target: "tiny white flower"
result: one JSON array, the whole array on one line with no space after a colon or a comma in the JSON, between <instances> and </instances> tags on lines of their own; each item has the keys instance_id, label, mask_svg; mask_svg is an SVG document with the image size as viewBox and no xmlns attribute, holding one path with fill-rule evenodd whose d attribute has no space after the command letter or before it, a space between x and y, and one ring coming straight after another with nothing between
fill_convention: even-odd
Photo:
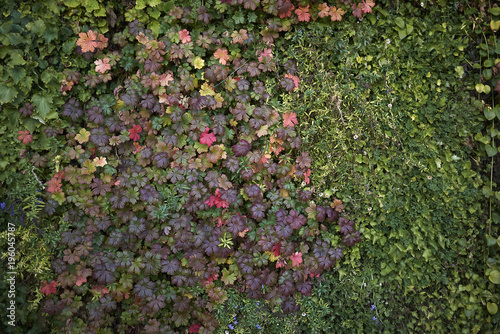
<instances>
[{"instance_id":1,"label":"tiny white flower","mask_svg":"<svg viewBox=\"0 0 500 334\"><path fill-rule=\"evenodd\" d=\"M302 187L306 186L306 182L304 181L302 181L301 185Z\"/></svg>"},{"instance_id":2,"label":"tiny white flower","mask_svg":"<svg viewBox=\"0 0 500 334\"><path fill-rule=\"evenodd\" d=\"M306 316L306 315L305 311L303 314L302 312L302 316Z\"/></svg>"},{"instance_id":3,"label":"tiny white flower","mask_svg":"<svg viewBox=\"0 0 500 334\"><path fill-rule=\"evenodd\" d=\"M226 329L225 334L229 334L229 331L227 330Z\"/></svg>"},{"instance_id":4,"label":"tiny white flower","mask_svg":"<svg viewBox=\"0 0 500 334\"><path fill-rule=\"evenodd\" d=\"M420 3L421 7L424 7L424 3L422 2Z\"/></svg>"},{"instance_id":5,"label":"tiny white flower","mask_svg":"<svg viewBox=\"0 0 500 334\"><path fill-rule=\"evenodd\" d=\"M367 155L367 152L365 151L363 151L363 155Z\"/></svg>"},{"instance_id":6,"label":"tiny white flower","mask_svg":"<svg viewBox=\"0 0 500 334\"><path fill-rule=\"evenodd\" d=\"M363 283L363 286L366 287L366 283Z\"/></svg>"},{"instance_id":7,"label":"tiny white flower","mask_svg":"<svg viewBox=\"0 0 500 334\"><path fill-rule=\"evenodd\" d=\"M331 154L327 154L329 155L326 157L331 158Z\"/></svg>"},{"instance_id":8,"label":"tiny white flower","mask_svg":"<svg viewBox=\"0 0 500 334\"><path fill-rule=\"evenodd\" d=\"M330 194L326 193L325 196L327 198L331 197L330 196Z\"/></svg>"},{"instance_id":9,"label":"tiny white flower","mask_svg":"<svg viewBox=\"0 0 500 334\"><path fill-rule=\"evenodd\" d=\"M389 108L392 108L392 104L390 102L388 105Z\"/></svg>"},{"instance_id":10,"label":"tiny white flower","mask_svg":"<svg viewBox=\"0 0 500 334\"><path fill-rule=\"evenodd\" d=\"M385 43L386 41L386 44L390 44L391 40L390 42L390 39L386 39Z\"/></svg>"},{"instance_id":11,"label":"tiny white flower","mask_svg":"<svg viewBox=\"0 0 500 334\"><path fill-rule=\"evenodd\" d=\"M359 136L355 135L353 136L354 140L357 140L359 138L357 137Z\"/></svg>"},{"instance_id":12,"label":"tiny white flower","mask_svg":"<svg viewBox=\"0 0 500 334\"><path fill-rule=\"evenodd\" d=\"M432 176L430 175L427 176L428 180L432 180Z\"/></svg>"},{"instance_id":13,"label":"tiny white flower","mask_svg":"<svg viewBox=\"0 0 500 334\"><path fill-rule=\"evenodd\" d=\"M323 197L323 193L321 191L319 194L320 197Z\"/></svg>"},{"instance_id":14,"label":"tiny white flower","mask_svg":"<svg viewBox=\"0 0 500 334\"><path fill-rule=\"evenodd\" d=\"M368 211L372 211L372 207L368 207Z\"/></svg>"}]
</instances>

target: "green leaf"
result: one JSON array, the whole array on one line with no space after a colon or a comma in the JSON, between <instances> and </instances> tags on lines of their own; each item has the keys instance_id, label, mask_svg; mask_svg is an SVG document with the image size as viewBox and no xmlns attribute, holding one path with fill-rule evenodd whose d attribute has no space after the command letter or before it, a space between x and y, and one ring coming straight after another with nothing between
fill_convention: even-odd
<instances>
[{"instance_id":1,"label":"green leaf","mask_svg":"<svg viewBox=\"0 0 500 334\"><path fill-rule=\"evenodd\" d=\"M7 103L12 102L17 96L17 91L15 88L7 86L3 84L0 84L0 103L4 104Z\"/></svg>"},{"instance_id":2,"label":"green leaf","mask_svg":"<svg viewBox=\"0 0 500 334\"><path fill-rule=\"evenodd\" d=\"M426 249L423 253L423 255L422 256L426 259L424 260L429 261L429 257L432 257L432 251L428 249Z\"/></svg>"},{"instance_id":3,"label":"green leaf","mask_svg":"<svg viewBox=\"0 0 500 334\"><path fill-rule=\"evenodd\" d=\"M488 302L487 304L487 308L488 312L492 315L496 314L498 311L498 307L496 303L494 303Z\"/></svg>"},{"instance_id":4,"label":"green leaf","mask_svg":"<svg viewBox=\"0 0 500 334\"><path fill-rule=\"evenodd\" d=\"M44 120L50 111L52 103L52 96L51 96L47 94L42 95L38 94L36 94L32 97L32 101L38 112L39 112Z\"/></svg>"},{"instance_id":5,"label":"green leaf","mask_svg":"<svg viewBox=\"0 0 500 334\"><path fill-rule=\"evenodd\" d=\"M490 146L492 145L487 144L486 146L485 144L485 149L487 153L488 157L493 157L497 152L497 148L495 147Z\"/></svg>"},{"instance_id":6,"label":"green leaf","mask_svg":"<svg viewBox=\"0 0 500 334\"><path fill-rule=\"evenodd\" d=\"M152 20L148 25L148 29L151 29L155 37L159 36L160 32L160 23L158 21L154 20Z\"/></svg>"},{"instance_id":7,"label":"green leaf","mask_svg":"<svg viewBox=\"0 0 500 334\"><path fill-rule=\"evenodd\" d=\"M80 0L63 0L64 5L68 6L66 7L74 8L78 7L80 4Z\"/></svg>"},{"instance_id":8,"label":"green leaf","mask_svg":"<svg viewBox=\"0 0 500 334\"><path fill-rule=\"evenodd\" d=\"M486 235L486 237L487 245L490 246L496 245L497 241L496 239L489 235Z\"/></svg>"},{"instance_id":9,"label":"green leaf","mask_svg":"<svg viewBox=\"0 0 500 334\"><path fill-rule=\"evenodd\" d=\"M13 67L17 65L22 65L26 64L26 62L23 58L22 55L17 52L14 52L9 55L11 55L11 59L8 65L8 66Z\"/></svg>"},{"instance_id":10,"label":"green leaf","mask_svg":"<svg viewBox=\"0 0 500 334\"><path fill-rule=\"evenodd\" d=\"M28 29L33 33L39 36L41 36L45 30L46 28L45 23L40 19L39 19L33 23L29 23L27 26Z\"/></svg>"},{"instance_id":11,"label":"green leaf","mask_svg":"<svg viewBox=\"0 0 500 334\"><path fill-rule=\"evenodd\" d=\"M9 68L9 70L8 71L15 84L18 84L21 79L24 78L25 74L25 70L23 67L17 66L13 68Z\"/></svg>"},{"instance_id":12,"label":"green leaf","mask_svg":"<svg viewBox=\"0 0 500 334\"><path fill-rule=\"evenodd\" d=\"M163 2L160 0L149 0L147 1L149 6L154 7L155 7Z\"/></svg>"},{"instance_id":13,"label":"green leaf","mask_svg":"<svg viewBox=\"0 0 500 334\"><path fill-rule=\"evenodd\" d=\"M486 119L491 120L496 117L496 114L494 109L490 108L485 108L484 111L484 117L485 115Z\"/></svg>"},{"instance_id":14,"label":"green leaf","mask_svg":"<svg viewBox=\"0 0 500 334\"><path fill-rule=\"evenodd\" d=\"M495 269L490 272L489 279L492 283L496 284L500 284L500 273L499 271Z\"/></svg>"},{"instance_id":15,"label":"green leaf","mask_svg":"<svg viewBox=\"0 0 500 334\"><path fill-rule=\"evenodd\" d=\"M492 8L488 9L488 12L495 16L500 16L500 7L490 7Z\"/></svg>"},{"instance_id":16,"label":"green leaf","mask_svg":"<svg viewBox=\"0 0 500 334\"><path fill-rule=\"evenodd\" d=\"M404 29L405 28L405 24L404 20L400 17L397 17L395 20L395 22L400 29Z\"/></svg>"}]
</instances>

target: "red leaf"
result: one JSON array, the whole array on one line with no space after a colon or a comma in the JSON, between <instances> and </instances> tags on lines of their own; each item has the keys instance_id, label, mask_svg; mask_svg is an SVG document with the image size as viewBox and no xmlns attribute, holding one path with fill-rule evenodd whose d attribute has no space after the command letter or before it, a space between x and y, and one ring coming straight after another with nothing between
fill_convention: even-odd
<instances>
[{"instance_id":1,"label":"red leaf","mask_svg":"<svg viewBox=\"0 0 500 334\"><path fill-rule=\"evenodd\" d=\"M41 289L41 293L43 293L47 296L53 293L56 293L56 288L58 284L56 281L52 281L49 285L45 279L42 283Z\"/></svg>"},{"instance_id":2,"label":"red leaf","mask_svg":"<svg viewBox=\"0 0 500 334\"><path fill-rule=\"evenodd\" d=\"M361 3L357 5L357 7L354 5L352 5L353 12L353 16L357 17L361 19L363 15L362 6L363 6Z\"/></svg>"},{"instance_id":3,"label":"red leaf","mask_svg":"<svg viewBox=\"0 0 500 334\"><path fill-rule=\"evenodd\" d=\"M293 80L295 88L296 90L299 86L299 83L300 79L296 76L292 75L289 73L288 72L285 76L285 78L289 78Z\"/></svg>"},{"instance_id":4,"label":"red leaf","mask_svg":"<svg viewBox=\"0 0 500 334\"><path fill-rule=\"evenodd\" d=\"M281 254L281 245L280 243L276 243L273 245L272 252L273 250L273 254L276 258L277 257Z\"/></svg>"},{"instance_id":5,"label":"red leaf","mask_svg":"<svg viewBox=\"0 0 500 334\"><path fill-rule=\"evenodd\" d=\"M26 145L31 142L33 141L33 135L30 134L29 130L24 130L22 131L18 131L19 136L17 137L22 143Z\"/></svg>"},{"instance_id":6,"label":"red leaf","mask_svg":"<svg viewBox=\"0 0 500 334\"><path fill-rule=\"evenodd\" d=\"M295 266L299 267L299 266L303 261L302 257L302 253L300 252L294 252L290 257L290 258L292 261L292 267Z\"/></svg>"},{"instance_id":7,"label":"red leaf","mask_svg":"<svg viewBox=\"0 0 500 334\"><path fill-rule=\"evenodd\" d=\"M210 196L205 202L209 207L211 207L215 205L218 208L227 208L229 207L229 203L226 201L221 199L220 194L220 190L218 189L216 189L216 193L215 194Z\"/></svg>"},{"instance_id":8,"label":"red leaf","mask_svg":"<svg viewBox=\"0 0 500 334\"><path fill-rule=\"evenodd\" d=\"M310 183L310 179L309 177L311 173L311 169L309 169L304 173L305 179L306 184L309 184Z\"/></svg>"},{"instance_id":9,"label":"red leaf","mask_svg":"<svg viewBox=\"0 0 500 334\"><path fill-rule=\"evenodd\" d=\"M214 134L213 133L209 133L209 127L206 127L206 128L205 132L201 134L199 142L202 144L205 144L209 146L210 147L216 140L216 138Z\"/></svg>"},{"instance_id":10,"label":"red leaf","mask_svg":"<svg viewBox=\"0 0 500 334\"><path fill-rule=\"evenodd\" d=\"M58 173L54 175L47 183L48 188L47 191L53 194L54 193L60 190L62 186L62 176L60 176L60 173Z\"/></svg>"},{"instance_id":11,"label":"red leaf","mask_svg":"<svg viewBox=\"0 0 500 334\"><path fill-rule=\"evenodd\" d=\"M295 10L295 14L299 15L298 16L298 20L301 21L309 22L311 16L309 13L309 5L305 6L307 7L299 7L299 8Z\"/></svg>"},{"instance_id":12,"label":"red leaf","mask_svg":"<svg viewBox=\"0 0 500 334\"><path fill-rule=\"evenodd\" d=\"M75 284L76 286L80 286L85 282L87 282L87 278L82 276L76 276L76 280Z\"/></svg>"},{"instance_id":13,"label":"red leaf","mask_svg":"<svg viewBox=\"0 0 500 334\"><path fill-rule=\"evenodd\" d=\"M298 124L297 117L296 119L296 114L292 112L288 112L283 115L283 126L286 127L294 127L294 124Z\"/></svg>"},{"instance_id":14,"label":"red leaf","mask_svg":"<svg viewBox=\"0 0 500 334\"><path fill-rule=\"evenodd\" d=\"M132 129L129 130L129 138L133 140L134 141L136 141L140 139L139 133L143 132L142 131L142 129L140 125L134 125Z\"/></svg>"},{"instance_id":15,"label":"red leaf","mask_svg":"<svg viewBox=\"0 0 500 334\"><path fill-rule=\"evenodd\" d=\"M189 331L191 333L198 333L201 327L201 325L199 324L194 324L190 326Z\"/></svg>"},{"instance_id":16,"label":"red leaf","mask_svg":"<svg viewBox=\"0 0 500 334\"><path fill-rule=\"evenodd\" d=\"M178 32L179 36L180 39L183 44L185 44L189 42L191 42L191 37L189 31L186 29L183 30Z\"/></svg>"}]
</instances>

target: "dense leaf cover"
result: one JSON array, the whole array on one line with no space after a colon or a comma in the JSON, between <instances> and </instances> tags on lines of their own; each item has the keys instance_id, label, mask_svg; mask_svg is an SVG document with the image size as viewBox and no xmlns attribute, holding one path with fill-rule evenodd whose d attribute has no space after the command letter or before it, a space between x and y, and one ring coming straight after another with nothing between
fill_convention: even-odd
<instances>
[{"instance_id":1,"label":"dense leaf cover","mask_svg":"<svg viewBox=\"0 0 500 334\"><path fill-rule=\"evenodd\" d=\"M45 169L47 198L51 198L49 213L63 214L69 228L61 233L61 256L53 261L54 280L42 284L40 291L47 296L42 311L54 317L56 327L68 332L78 330L89 333L106 328L125 331L131 328L148 332L162 332L189 327L201 332L212 332L218 325L211 311L227 299L226 287L234 287L251 298L264 298L288 312L298 311L294 296L311 294L312 280L334 265L348 248L362 240L352 221L340 224L338 207L326 200L312 201L312 192L297 185L309 182L311 159L293 127L298 124L295 112L279 108L279 93L292 94L301 85L293 62L280 59L274 52L274 40L293 23L311 20L310 7L285 1L239 3L230 1L208 8L202 5L182 8L153 2L122 10L127 23L106 22L114 28L109 31L72 24L74 35L65 46L73 61L65 64L60 90L62 105L57 114L49 114L46 109L56 105L45 96L35 96L19 110L22 123L27 123L35 109L42 124L48 115L55 120L46 125L32 123L28 129L18 131L18 139L26 148L21 154ZM251 28L235 17L231 28L211 24L213 18L220 19L232 4L237 15L244 14L260 28ZM48 155L57 158L55 165L42 158L43 151L32 143L35 136L55 139L59 145ZM354 15L370 12L374 3L351 4ZM145 7L151 17L164 16L159 26L152 26L141 16ZM17 103L13 94L1 96L3 103ZM339 10L333 8L322 8L338 20ZM63 1L70 8L78 7L77 3ZM241 11L240 6L257 13Z\"/></svg>"}]
</instances>

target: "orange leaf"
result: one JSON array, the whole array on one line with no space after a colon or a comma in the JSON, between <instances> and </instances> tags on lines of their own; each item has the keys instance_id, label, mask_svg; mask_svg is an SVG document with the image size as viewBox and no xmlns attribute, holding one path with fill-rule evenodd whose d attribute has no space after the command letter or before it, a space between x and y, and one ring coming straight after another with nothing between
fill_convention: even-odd
<instances>
[{"instance_id":1,"label":"orange leaf","mask_svg":"<svg viewBox=\"0 0 500 334\"><path fill-rule=\"evenodd\" d=\"M218 49L214 54L214 58L217 59L219 59L220 64L225 65L229 59L228 52L226 49Z\"/></svg>"},{"instance_id":2,"label":"orange leaf","mask_svg":"<svg viewBox=\"0 0 500 334\"><path fill-rule=\"evenodd\" d=\"M299 15L298 16L298 20L301 21L309 22L311 16L309 13L309 5L305 6L307 7L299 7L299 8L295 10L295 14Z\"/></svg>"},{"instance_id":3,"label":"orange leaf","mask_svg":"<svg viewBox=\"0 0 500 334\"><path fill-rule=\"evenodd\" d=\"M343 9L341 8L337 9L334 5L334 7L330 7L330 11L329 13L331 17L331 21L341 21L342 19L342 17L345 13Z\"/></svg>"},{"instance_id":4,"label":"orange leaf","mask_svg":"<svg viewBox=\"0 0 500 334\"><path fill-rule=\"evenodd\" d=\"M296 119L296 114L292 112L288 112L283 115L283 126L286 127L294 127L294 124L298 124L297 117Z\"/></svg>"},{"instance_id":5,"label":"orange leaf","mask_svg":"<svg viewBox=\"0 0 500 334\"><path fill-rule=\"evenodd\" d=\"M86 33L83 32L78 34L80 38L77 41L77 45L82 47L82 52L92 52L97 48L99 43L97 40L97 35L91 30L90 30Z\"/></svg>"},{"instance_id":6,"label":"orange leaf","mask_svg":"<svg viewBox=\"0 0 500 334\"><path fill-rule=\"evenodd\" d=\"M109 63L110 59L108 58L104 58L103 60L99 59L94 62L96 66L95 71L101 73L105 73L106 71L111 69L111 65Z\"/></svg>"}]
</instances>

